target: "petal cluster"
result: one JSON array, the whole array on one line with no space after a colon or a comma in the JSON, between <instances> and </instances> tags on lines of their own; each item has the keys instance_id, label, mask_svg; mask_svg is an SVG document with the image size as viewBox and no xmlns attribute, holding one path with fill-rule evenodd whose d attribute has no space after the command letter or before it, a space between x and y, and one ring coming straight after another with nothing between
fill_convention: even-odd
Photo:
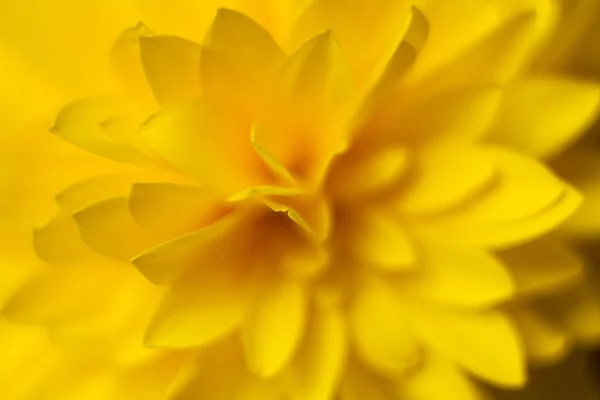
<instances>
[{"instance_id":1,"label":"petal cluster","mask_svg":"<svg viewBox=\"0 0 600 400\"><path fill-rule=\"evenodd\" d=\"M586 278L587 266L569 239L576 233L595 231L598 225L585 182L592 167L572 167L584 162L577 145L565 153L596 120L600 106L600 85L543 65L553 58L554 35L561 25L554 2L469 2L378 0L370 3L317 0L306 3L218 8L203 38L156 33L150 21L127 30L117 39L110 56L124 87L119 95L78 100L62 109L51 132L86 152L112 160L101 174L70 186L56 196L59 212L33 235L36 254L47 264L14 294L3 311L14 322L46 325L55 343L72 351L77 362L91 362L110 383L106 396L182 399L272 399L317 400L485 398L476 380L503 388L518 388L526 384L527 363L550 363L561 359L572 346L600 340L600 302ZM157 376L155 385L139 382L139 377Z\"/></svg>"}]
</instances>

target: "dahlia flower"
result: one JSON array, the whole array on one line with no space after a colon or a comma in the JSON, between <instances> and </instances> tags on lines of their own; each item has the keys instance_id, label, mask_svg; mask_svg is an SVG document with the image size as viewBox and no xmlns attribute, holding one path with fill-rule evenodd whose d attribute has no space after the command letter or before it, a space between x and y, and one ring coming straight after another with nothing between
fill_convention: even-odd
<instances>
[{"instance_id":1,"label":"dahlia flower","mask_svg":"<svg viewBox=\"0 0 600 400\"><path fill-rule=\"evenodd\" d=\"M0 293L5 303L0 335L22 347L9 354L8 372L1 376L14 399L159 399L428 400L488 398L484 385L513 390L526 385L528 366L557 363L571 351L600 341L600 302L583 253L574 244L582 237L596 239L600 223L593 202L600 175L595 156L579 157L588 147L582 137L596 121L600 107L600 84L570 68L570 50L584 37L598 8L594 1L512 0L394 0L178 1L168 5L146 0L136 3L67 4L63 12L85 16L86 22L50 32L41 47L27 25L5 28L6 55L20 49L22 58L6 64L15 71L42 64L45 72L11 84L33 110L19 108L5 121L12 156L29 168L9 170L5 211L6 285ZM7 6L6 18L19 25L24 12L35 14L35 32L53 28L66 17L42 1L35 10ZM36 348L43 349L34 373L16 381L10 373L28 368ZM47 112L61 106L50 132L39 130ZM53 216L30 235L31 226L52 212ZM105 50L102 30L115 39ZM38 139L53 144L35 152ZM55 206L48 204L47 192L54 191ZM35 137L19 135L37 128Z\"/></svg>"}]
</instances>

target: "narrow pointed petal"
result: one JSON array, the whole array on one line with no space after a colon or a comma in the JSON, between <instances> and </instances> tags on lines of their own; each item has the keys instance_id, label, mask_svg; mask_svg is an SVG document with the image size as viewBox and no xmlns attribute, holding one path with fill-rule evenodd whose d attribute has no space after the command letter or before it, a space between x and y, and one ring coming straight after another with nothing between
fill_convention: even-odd
<instances>
[{"instance_id":1,"label":"narrow pointed petal","mask_svg":"<svg viewBox=\"0 0 600 400\"><path fill-rule=\"evenodd\" d=\"M307 316L307 302L305 289L294 282L288 281L274 283L265 291L264 296L256 305L253 311L248 314L242 328L242 334L245 351L249 366L258 375L264 377L271 377L279 371L291 360L304 333Z\"/></svg>"},{"instance_id":2,"label":"narrow pointed petal","mask_svg":"<svg viewBox=\"0 0 600 400\"><path fill-rule=\"evenodd\" d=\"M577 140L596 119L600 111L600 86L594 83L560 77L542 76L530 78L508 86L504 98L504 105L495 125L492 139L518 149L536 158L549 158L555 156L570 144Z\"/></svg>"}]
</instances>

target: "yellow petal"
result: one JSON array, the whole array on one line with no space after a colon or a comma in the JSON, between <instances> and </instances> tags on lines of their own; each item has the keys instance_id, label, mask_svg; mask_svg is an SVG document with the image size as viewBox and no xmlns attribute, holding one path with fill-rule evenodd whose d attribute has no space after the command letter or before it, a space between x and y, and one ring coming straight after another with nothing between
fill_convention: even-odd
<instances>
[{"instance_id":1,"label":"yellow petal","mask_svg":"<svg viewBox=\"0 0 600 400\"><path fill-rule=\"evenodd\" d=\"M11 320L21 323L46 323L67 310L87 291L91 290L91 285L86 283L85 277L90 283L89 268L74 268L70 266L62 266L56 271L46 270L34 277L15 293L4 307L3 314Z\"/></svg>"},{"instance_id":2,"label":"yellow petal","mask_svg":"<svg viewBox=\"0 0 600 400\"><path fill-rule=\"evenodd\" d=\"M126 196L129 192L133 183L144 180L142 175L124 173L126 174L111 174L101 175L80 181L66 188L56 195L56 202L62 210L72 213L98 202L108 198L121 197Z\"/></svg>"},{"instance_id":3,"label":"yellow petal","mask_svg":"<svg viewBox=\"0 0 600 400\"><path fill-rule=\"evenodd\" d=\"M396 204L400 211L404 213L414 214L433 213L446 210L457 205L473 196L490 182L496 173L493 161L478 147L454 144L428 145L417 154L415 169L415 178L405 192L401 194Z\"/></svg>"},{"instance_id":4,"label":"yellow petal","mask_svg":"<svg viewBox=\"0 0 600 400\"><path fill-rule=\"evenodd\" d=\"M467 51L451 64L442 69L426 82L427 86L439 90L446 87L474 84L496 84L503 85L524 68L527 59L532 51L535 37L534 24L536 16L531 12L526 12L521 15L517 15Z\"/></svg>"},{"instance_id":5,"label":"yellow petal","mask_svg":"<svg viewBox=\"0 0 600 400\"><path fill-rule=\"evenodd\" d=\"M148 329L146 337L146 344L150 346L177 348L197 347L208 344L224 336L230 332L243 320L243 301L240 289L240 284L235 276L228 270L229 265L215 265L213 269L207 269L206 274L195 279L189 279L174 286L164 299Z\"/></svg>"},{"instance_id":6,"label":"yellow petal","mask_svg":"<svg viewBox=\"0 0 600 400\"><path fill-rule=\"evenodd\" d=\"M73 103L64 108L59 114L52 131L66 140L87 151L116 161L145 166L152 165L152 160L135 149L113 139L103 131L102 123L124 114L129 114L136 111L130 105L117 99L88 99Z\"/></svg>"},{"instance_id":7,"label":"yellow petal","mask_svg":"<svg viewBox=\"0 0 600 400\"><path fill-rule=\"evenodd\" d=\"M400 292L414 294L422 298L437 301L443 304L472 307L487 307L509 299L514 291L514 285L508 272L504 266L497 258L485 251L475 248L470 248L435 246L427 246L423 253L423 259L413 274L406 276L406 281L400 281Z\"/></svg>"},{"instance_id":8,"label":"yellow petal","mask_svg":"<svg viewBox=\"0 0 600 400\"><path fill-rule=\"evenodd\" d=\"M579 256L565 242L550 237L546 237L525 245L500 252L499 256L508 267L515 282L517 292L521 295L527 296L545 294L574 285L582 278L583 263Z\"/></svg>"},{"instance_id":9,"label":"yellow petal","mask_svg":"<svg viewBox=\"0 0 600 400\"><path fill-rule=\"evenodd\" d=\"M495 186L479 200L475 200L472 205L466 206L464 211L459 211L451 214L450 219L457 218L466 226L494 224L515 221L532 216L542 211L557 201L565 192L566 186L561 180L542 164L518 153L498 148L488 148L483 151L497 166L500 177Z\"/></svg>"},{"instance_id":10,"label":"yellow petal","mask_svg":"<svg viewBox=\"0 0 600 400\"><path fill-rule=\"evenodd\" d=\"M267 183L262 178L261 174L263 165L248 139L251 131L235 125L230 116L217 110L201 101L188 101L174 104L164 108L147 121L141 128L141 135L154 150L168 161L197 179L204 186L211 187L224 194L232 194L247 188ZM236 147L230 144L236 142Z\"/></svg>"},{"instance_id":11,"label":"yellow petal","mask_svg":"<svg viewBox=\"0 0 600 400\"><path fill-rule=\"evenodd\" d=\"M136 255L131 261L147 279L156 284L169 284L174 282L187 270L192 267L199 268L209 264L220 256L224 249L228 248L221 243L222 239L244 221L244 213L235 212L212 224L161 244ZM230 247L234 239L230 234L229 241Z\"/></svg>"},{"instance_id":12,"label":"yellow petal","mask_svg":"<svg viewBox=\"0 0 600 400\"><path fill-rule=\"evenodd\" d=\"M268 94L275 73L286 59L284 54L267 31L250 18L236 11L220 8L206 37L203 49L201 67L201 84L206 97L224 105L232 112L241 112L245 118L257 118L257 113L265 112L265 107L270 101Z\"/></svg>"},{"instance_id":13,"label":"yellow petal","mask_svg":"<svg viewBox=\"0 0 600 400\"><path fill-rule=\"evenodd\" d=\"M445 311L422 310L415 310L412 322L418 335L435 350L439 352L480 378L500 386L511 387L520 387L525 383L526 377L524 354L517 332L510 320L505 316L497 312L462 313Z\"/></svg>"},{"instance_id":14,"label":"yellow petal","mask_svg":"<svg viewBox=\"0 0 600 400\"><path fill-rule=\"evenodd\" d=\"M417 353L416 343L401 307L392 287L386 281L374 276L365 276L360 282L361 286L354 300L350 315L350 327L357 353L364 362L391 377L398 376L413 366L416 361Z\"/></svg>"},{"instance_id":15,"label":"yellow petal","mask_svg":"<svg viewBox=\"0 0 600 400\"><path fill-rule=\"evenodd\" d=\"M85 208L74 214L81 237L86 244L96 251L104 255L121 260L127 261L135 255L157 244L156 239L138 225L130 214L129 209L128 198L120 197L100 202Z\"/></svg>"},{"instance_id":16,"label":"yellow petal","mask_svg":"<svg viewBox=\"0 0 600 400\"><path fill-rule=\"evenodd\" d=\"M481 246L498 249L503 249L523 244L548 233L566 221L577 209L581 203L582 197L578 192L568 187L564 194L552 204L537 214L520 220L510 222L493 224L485 226L451 225L442 227L438 226L434 228L430 227L425 228L421 227L417 228L425 235L452 245ZM451 234L458 231L460 235Z\"/></svg>"},{"instance_id":17,"label":"yellow petal","mask_svg":"<svg viewBox=\"0 0 600 400\"><path fill-rule=\"evenodd\" d=\"M546 158L554 156L578 138L595 120L600 110L600 86L591 82L580 81L563 77L545 76L535 76L528 79L509 85L504 95L504 105L494 128L493 139L499 142L520 150L537 158Z\"/></svg>"},{"instance_id":18,"label":"yellow petal","mask_svg":"<svg viewBox=\"0 0 600 400\"><path fill-rule=\"evenodd\" d=\"M513 317L516 325L520 332L529 358L534 362L540 364L554 364L566 355L570 348L570 339L565 329L549 320L534 310L523 307L518 307L513 313Z\"/></svg>"},{"instance_id":19,"label":"yellow petal","mask_svg":"<svg viewBox=\"0 0 600 400\"><path fill-rule=\"evenodd\" d=\"M282 69L276 111L265 128L257 132L256 140L273 154L298 181L303 181L313 188L320 180L332 157L346 147L347 132L346 128L353 91L352 79L336 43L328 31L309 41L292 56Z\"/></svg>"},{"instance_id":20,"label":"yellow petal","mask_svg":"<svg viewBox=\"0 0 600 400\"><path fill-rule=\"evenodd\" d=\"M145 184L133 184L129 200L129 209L136 222L146 229L164 238L171 239L201 228L213 222L220 217L225 210L222 200L213 194L199 187L164 183L149 183Z\"/></svg>"},{"instance_id":21,"label":"yellow petal","mask_svg":"<svg viewBox=\"0 0 600 400\"><path fill-rule=\"evenodd\" d=\"M442 0L415 1L416 6L421 9L428 19L430 28L427 43L420 52L415 68L411 72L409 80L418 81L435 71L454 61L469 48L493 31L498 25L498 12L492 3L486 0L457 0L450 3Z\"/></svg>"},{"instance_id":22,"label":"yellow petal","mask_svg":"<svg viewBox=\"0 0 600 400\"><path fill-rule=\"evenodd\" d=\"M152 91L145 76L141 60L140 47L140 38L148 36L154 36L152 30L142 23L138 23L137 25L125 30L121 34L115 41L110 54L112 64L118 79L125 90L130 94L138 98L140 102L145 103L150 107L155 106Z\"/></svg>"},{"instance_id":23,"label":"yellow petal","mask_svg":"<svg viewBox=\"0 0 600 400\"><path fill-rule=\"evenodd\" d=\"M357 82L367 82L379 63L383 55L389 54L388 50L398 43L398 38L406 29L408 16L410 11L410 1L400 1L377 0L373 3L365 4L358 2L350 4L337 0L318 0L312 2L298 18L294 27L291 32L287 48L295 50L311 38L327 30L331 30L339 42L345 57L348 61Z\"/></svg>"},{"instance_id":24,"label":"yellow petal","mask_svg":"<svg viewBox=\"0 0 600 400\"><path fill-rule=\"evenodd\" d=\"M471 379L452 362L446 358L438 354L428 354L421 369L405 381L398 384L398 394L399 398L405 398L413 400L452 400L456 399L467 400L483 400L484 398L475 386Z\"/></svg>"},{"instance_id":25,"label":"yellow petal","mask_svg":"<svg viewBox=\"0 0 600 400\"><path fill-rule=\"evenodd\" d=\"M37 256L46 262L53 264L73 264L97 259L98 255L95 253L82 241L75 221L70 214L64 213L60 213L54 217L42 228L34 231L33 240Z\"/></svg>"},{"instance_id":26,"label":"yellow petal","mask_svg":"<svg viewBox=\"0 0 600 400\"><path fill-rule=\"evenodd\" d=\"M405 177L409 164L409 156L406 149L398 146L387 146L378 151L369 151L362 153L358 150L359 154L353 154L348 157L344 157L339 165L335 165L329 175L326 187L333 192L333 195L341 200L352 201L371 196L375 196L392 188Z\"/></svg>"},{"instance_id":27,"label":"yellow petal","mask_svg":"<svg viewBox=\"0 0 600 400\"><path fill-rule=\"evenodd\" d=\"M347 346L347 337L345 325L340 311L334 308L320 305L315 311L310 320L306 335L301 345L299 352L290 366L289 371L291 382L287 388L290 400L329 400L336 389L346 364Z\"/></svg>"},{"instance_id":28,"label":"yellow petal","mask_svg":"<svg viewBox=\"0 0 600 400\"><path fill-rule=\"evenodd\" d=\"M201 49L198 44L181 38L170 36L156 36L152 37L141 37L139 41L141 58L146 77L152 89L157 100L162 103L166 103L183 99L196 98L200 96L200 78L199 74Z\"/></svg>"},{"instance_id":29,"label":"yellow petal","mask_svg":"<svg viewBox=\"0 0 600 400\"><path fill-rule=\"evenodd\" d=\"M412 268L416 257L412 242L401 220L391 213L380 210L364 211L355 217L357 226L353 227L354 232L352 233L349 245L352 252L358 257L360 262L380 269L384 271L400 271Z\"/></svg>"},{"instance_id":30,"label":"yellow petal","mask_svg":"<svg viewBox=\"0 0 600 400\"><path fill-rule=\"evenodd\" d=\"M279 371L291 360L304 333L307 316L307 303L305 289L296 283L286 280L279 282L275 282L267 288L262 299L258 301L253 310L247 315L242 328L242 336L248 364L252 371L262 377L270 377Z\"/></svg>"},{"instance_id":31,"label":"yellow petal","mask_svg":"<svg viewBox=\"0 0 600 400\"><path fill-rule=\"evenodd\" d=\"M409 96L411 103L403 108L407 110L399 113L394 113L394 118L384 132L388 140L407 142L414 144L420 144L427 141L446 140L451 141L472 142L482 137L491 125L501 103L502 97L502 91L495 86L470 85L443 91L420 102L418 97L405 93L401 95L404 97Z\"/></svg>"}]
</instances>

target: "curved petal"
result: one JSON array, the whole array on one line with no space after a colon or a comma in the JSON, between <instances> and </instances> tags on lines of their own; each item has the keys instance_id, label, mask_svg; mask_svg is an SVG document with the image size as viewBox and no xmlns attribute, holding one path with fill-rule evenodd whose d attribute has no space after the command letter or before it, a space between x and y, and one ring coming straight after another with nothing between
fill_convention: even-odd
<instances>
[{"instance_id":1,"label":"curved petal","mask_svg":"<svg viewBox=\"0 0 600 400\"><path fill-rule=\"evenodd\" d=\"M405 191L401 193L396 204L400 212L410 214L425 214L446 211L469 199L491 182L497 172L493 160L484 153L479 147L454 144L443 144L441 145L431 145L424 148L416 154L414 177Z\"/></svg>"},{"instance_id":2,"label":"curved petal","mask_svg":"<svg viewBox=\"0 0 600 400\"><path fill-rule=\"evenodd\" d=\"M267 183L262 175L264 166L250 143L250 130L246 131L244 127L236 126L230 115L218 110L204 102L199 100L176 103L164 108L147 121L141 128L141 135L154 150L172 164L196 178L202 185L211 187L223 194L232 194L251 187Z\"/></svg>"},{"instance_id":3,"label":"curved petal","mask_svg":"<svg viewBox=\"0 0 600 400\"><path fill-rule=\"evenodd\" d=\"M242 337L247 359L250 369L260 376L266 378L271 377L283 368L292 358L300 342L305 330L307 315L307 308L306 289L294 282L284 280L280 282L275 282L266 289L262 297L248 314L242 326Z\"/></svg>"},{"instance_id":4,"label":"curved petal","mask_svg":"<svg viewBox=\"0 0 600 400\"><path fill-rule=\"evenodd\" d=\"M400 219L388 212L380 210L367 210L354 215L351 230L348 246L361 263L377 268L383 271L405 271L413 267L417 257L414 245Z\"/></svg>"},{"instance_id":5,"label":"curved petal","mask_svg":"<svg viewBox=\"0 0 600 400\"><path fill-rule=\"evenodd\" d=\"M462 371L450 360L438 354L428 354L421 369L408 379L398 384L398 392L399 398L405 398L415 400L451 400L455 399L468 400L484 400L483 395L477 389L475 385L467 375Z\"/></svg>"},{"instance_id":6,"label":"curved petal","mask_svg":"<svg viewBox=\"0 0 600 400\"><path fill-rule=\"evenodd\" d=\"M75 264L87 261L98 259L98 255L91 250L81 239L76 222L70 214L62 212L53 217L45 226L40 229L34 231L33 239L36 255L46 262L53 264Z\"/></svg>"},{"instance_id":7,"label":"curved petal","mask_svg":"<svg viewBox=\"0 0 600 400\"><path fill-rule=\"evenodd\" d=\"M156 246L136 255L131 261L147 279L156 284L171 284L179 278L191 267L202 270L213 262L225 259L225 263L231 262L231 251L227 250L234 244L237 244L237 236L232 235L239 224L245 222L245 212L235 212L215 222L202 228ZM223 243L224 237L228 238L227 242Z\"/></svg>"},{"instance_id":8,"label":"curved petal","mask_svg":"<svg viewBox=\"0 0 600 400\"><path fill-rule=\"evenodd\" d=\"M290 383L285 387L289 391L288 395L291 400L326 400L330 399L337 387L346 363L348 340L343 319L340 311L334 308L320 305L316 309L312 316L300 349L286 373L290 376Z\"/></svg>"},{"instance_id":9,"label":"curved petal","mask_svg":"<svg viewBox=\"0 0 600 400\"><path fill-rule=\"evenodd\" d=\"M157 239L141 228L135 221L129 211L129 203L127 197L120 197L99 202L75 213L74 215L81 237L86 244L99 253L117 259L127 261L144 250L152 247L158 243Z\"/></svg>"},{"instance_id":10,"label":"curved petal","mask_svg":"<svg viewBox=\"0 0 600 400\"><path fill-rule=\"evenodd\" d=\"M52 131L69 142L90 152L116 161L143 166L148 166L153 164L152 160L136 149L129 146L112 138L104 132L102 124L118 116L127 115L135 112L135 108L126 102L116 99L89 99L75 102L64 108L58 115Z\"/></svg>"},{"instance_id":11,"label":"curved petal","mask_svg":"<svg viewBox=\"0 0 600 400\"><path fill-rule=\"evenodd\" d=\"M227 265L215 265L215 268L208 270L198 279L190 279L172 287L160 306L148 328L145 341L147 345L172 348L187 348L205 345L225 336L241 323L243 318L243 296L240 289L240 283Z\"/></svg>"},{"instance_id":12,"label":"curved petal","mask_svg":"<svg viewBox=\"0 0 600 400\"><path fill-rule=\"evenodd\" d=\"M435 246L427 246L423 253L423 260L413 274L407 275L405 281L401 280L399 285L401 292L416 295L425 299L436 301L442 304L471 307L488 307L507 300L514 294L514 285L509 273L502 263L497 258L485 251L475 248L470 248Z\"/></svg>"},{"instance_id":13,"label":"curved petal","mask_svg":"<svg viewBox=\"0 0 600 400\"><path fill-rule=\"evenodd\" d=\"M567 355L568 351L571 350L571 340L566 330L557 324L549 320L533 309L529 309L525 306L521 306L516 309L512 313L515 323L521 334L528 357L535 363L542 364L554 364Z\"/></svg>"},{"instance_id":14,"label":"curved petal","mask_svg":"<svg viewBox=\"0 0 600 400\"><path fill-rule=\"evenodd\" d=\"M291 32L286 48L293 50L297 49L309 40L324 31L331 30L340 44L341 49L349 63L350 67L357 82L364 82L370 80L370 76L381 61L381 54L388 54L390 49L399 42L398 38L405 32L411 4L407 1L377 0L368 4L359 2L355 2L351 4L338 0L316 0L311 3L298 18Z\"/></svg>"},{"instance_id":15,"label":"curved petal","mask_svg":"<svg viewBox=\"0 0 600 400\"><path fill-rule=\"evenodd\" d=\"M383 280L374 276L366 276L360 281L361 286L354 300L350 314L350 321L349 325L358 356L369 365L375 368L380 372L392 377L400 375L415 364L418 352L417 344L408 324L401 305L391 286Z\"/></svg>"},{"instance_id":16,"label":"curved petal","mask_svg":"<svg viewBox=\"0 0 600 400\"><path fill-rule=\"evenodd\" d=\"M200 45L182 38L171 36L156 36L152 37L140 37L139 42L141 59L145 74L157 100L162 104L178 100L196 98L200 96L200 61L201 49Z\"/></svg>"},{"instance_id":17,"label":"curved petal","mask_svg":"<svg viewBox=\"0 0 600 400\"><path fill-rule=\"evenodd\" d=\"M554 156L584 133L589 126L595 121L600 112L600 88L598 84L557 76L534 76L507 86L504 97L504 104L496 121L491 139L520 150L536 158L549 158Z\"/></svg>"},{"instance_id":18,"label":"curved petal","mask_svg":"<svg viewBox=\"0 0 600 400\"><path fill-rule=\"evenodd\" d=\"M208 225L220 218L226 210L224 203L220 198L209 191L196 186L183 185L166 183L139 183L132 186L129 198L129 209L133 218L142 227L166 239L171 239L188 233Z\"/></svg>"},{"instance_id":19,"label":"curved petal","mask_svg":"<svg viewBox=\"0 0 600 400\"><path fill-rule=\"evenodd\" d=\"M509 269L514 280L517 292L521 296L537 296L573 286L583 278L583 260L565 242L551 237L546 237L524 245L500 252L499 256Z\"/></svg>"},{"instance_id":20,"label":"curved petal","mask_svg":"<svg viewBox=\"0 0 600 400\"><path fill-rule=\"evenodd\" d=\"M412 317L412 324L415 328L416 334L436 350L480 378L498 385L508 387L521 387L526 381L525 359L518 334L512 323L506 316L493 311L473 313L463 313L418 309Z\"/></svg>"}]
</instances>

